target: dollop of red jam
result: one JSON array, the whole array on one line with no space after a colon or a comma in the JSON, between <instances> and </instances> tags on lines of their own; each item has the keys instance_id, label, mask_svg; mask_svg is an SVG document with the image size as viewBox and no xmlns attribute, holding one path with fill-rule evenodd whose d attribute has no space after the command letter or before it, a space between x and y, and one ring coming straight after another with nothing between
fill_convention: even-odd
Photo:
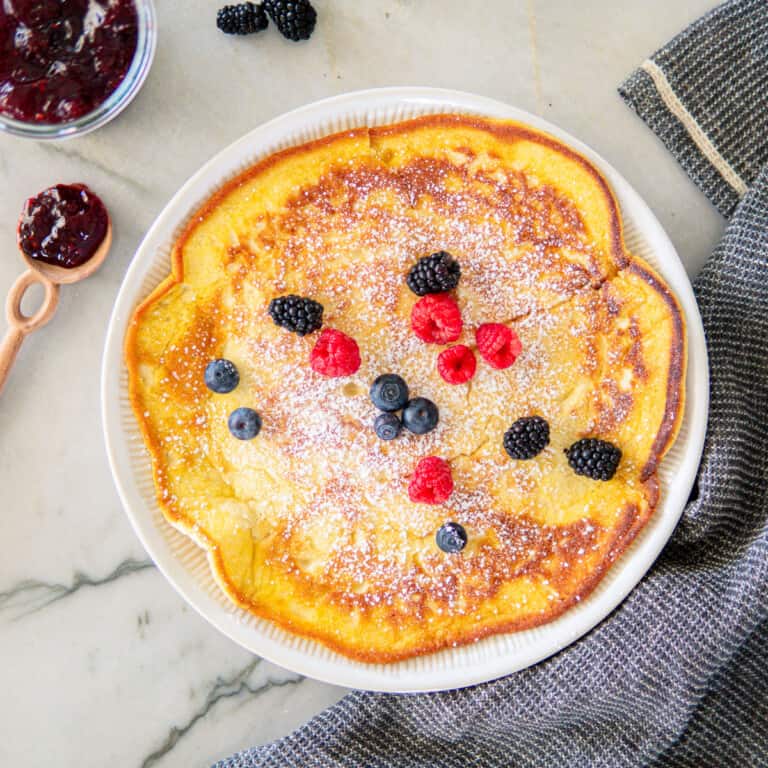
<instances>
[{"instance_id":1,"label":"dollop of red jam","mask_svg":"<svg viewBox=\"0 0 768 768\"><path fill-rule=\"evenodd\" d=\"M138 16L133 0L3 0L0 9L0 113L23 122L54 124L72 121L94 110L114 92L125 77L136 51L138 32Z\"/></svg>"},{"instance_id":2,"label":"dollop of red jam","mask_svg":"<svg viewBox=\"0 0 768 768\"><path fill-rule=\"evenodd\" d=\"M108 213L102 201L86 186L81 184L69 185L58 184L45 190L36 196L27 200L19 222L18 239L21 248L28 257L50 264L66 268L77 267L90 259L104 239L108 226Z\"/></svg>"}]
</instances>

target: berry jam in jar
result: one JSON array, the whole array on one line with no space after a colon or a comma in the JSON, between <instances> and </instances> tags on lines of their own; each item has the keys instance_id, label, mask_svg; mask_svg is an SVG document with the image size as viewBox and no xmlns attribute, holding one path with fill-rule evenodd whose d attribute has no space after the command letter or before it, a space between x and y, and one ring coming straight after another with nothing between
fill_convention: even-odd
<instances>
[{"instance_id":1,"label":"berry jam in jar","mask_svg":"<svg viewBox=\"0 0 768 768\"><path fill-rule=\"evenodd\" d=\"M66 185L59 184L43 191L26 202L18 225L18 241L22 250L29 258L69 269L79 266L87 261L94 255L107 233L109 222L107 211L99 197L83 184Z\"/></svg>"},{"instance_id":2,"label":"berry jam in jar","mask_svg":"<svg viewBox=\"0 0 768 768\"><path fill-rule=\"evenodd\" d=\"M115 91L126 76L137 49L139 18L134 0L2 0L0 7L0 114L26 123L59 124L75 120L93 111Z\"/></svg>"}]
</instances>

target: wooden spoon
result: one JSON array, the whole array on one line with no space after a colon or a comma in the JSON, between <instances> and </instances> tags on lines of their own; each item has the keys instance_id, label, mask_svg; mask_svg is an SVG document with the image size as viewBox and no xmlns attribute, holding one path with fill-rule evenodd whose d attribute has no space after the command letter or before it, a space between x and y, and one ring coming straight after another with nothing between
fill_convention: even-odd
<instances>
[{"instance_id":1,"label":"wooden spoon","mask_svg":"<svg viewBox=\"0 0 768 768\"><path fill-rule=\"evenodd\" d=\"M32 259L21 251L29 269L19 276L9 291L6 302L6 315L9 328L0 345L0 394L3 388L21 345L27 335L48 323L55 311L58 301L59 285L77 282L86 278L95 272L103 262L111 246L112 234L111 222L108 217L105 236L93 255L81 265L71 268L65 268ZM35 283L42 284L45 293L42 305L32 316L25 316L21 310L22 299L27 289Z\"/></svg>"}]
</instances>

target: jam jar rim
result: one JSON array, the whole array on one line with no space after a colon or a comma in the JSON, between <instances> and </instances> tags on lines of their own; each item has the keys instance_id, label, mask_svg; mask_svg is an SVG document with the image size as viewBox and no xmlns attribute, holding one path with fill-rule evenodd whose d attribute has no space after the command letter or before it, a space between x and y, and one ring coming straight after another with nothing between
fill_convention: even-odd
<instances>
[{"instance_id":1,"label":"jam jar rim","mask_svg":"<svg viewBox=\"0 0 768 768\"><path fill-rule=\"evenodd\" d=\"M81 136L97 129L112 120L126 108L141 88L150 70L155 53L157 38L156 15L153 0L133 0L137 13L137 45L131 64L119 86L100 104L90 112L74 120L61 123L38 123L19 120L0 114L0 131L11 135L38 140L59 140Z\"/></svg>"}]
</instances>

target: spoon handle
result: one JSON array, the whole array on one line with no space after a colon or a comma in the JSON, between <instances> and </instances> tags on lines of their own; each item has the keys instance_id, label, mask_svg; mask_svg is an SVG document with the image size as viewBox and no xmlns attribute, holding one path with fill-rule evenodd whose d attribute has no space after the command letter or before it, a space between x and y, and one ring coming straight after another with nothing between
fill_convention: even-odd
<instances>
[{"instance_id":1,"label":"spoon handle","mask_svg":"<svg viewBox=\"0 0 768 768\"><path fill-rule=\"evenodd\" d=\"M19 276L9 292L6 304L6 315L9 327L4 338L0 344L0 394L24 339L28 334L44 325L53 317L58 301L58 285L34 270L31 269ZM43 302L37 311L32 316L27 316L22 313L21 304L25 291L35 283L40 283L45 291Z\"/></svg>"},{"instance_id":2,"label":"spoon handle","mask_svg":"<svg viewBox=\"0 0 768 768\"><path fill-rule=\"evenodd\" d=\"M4 385L17 354L26 335L19 330L14 328L10 328L0 344L0 392L2 392Z\"/></svg>"}]
</instances>

